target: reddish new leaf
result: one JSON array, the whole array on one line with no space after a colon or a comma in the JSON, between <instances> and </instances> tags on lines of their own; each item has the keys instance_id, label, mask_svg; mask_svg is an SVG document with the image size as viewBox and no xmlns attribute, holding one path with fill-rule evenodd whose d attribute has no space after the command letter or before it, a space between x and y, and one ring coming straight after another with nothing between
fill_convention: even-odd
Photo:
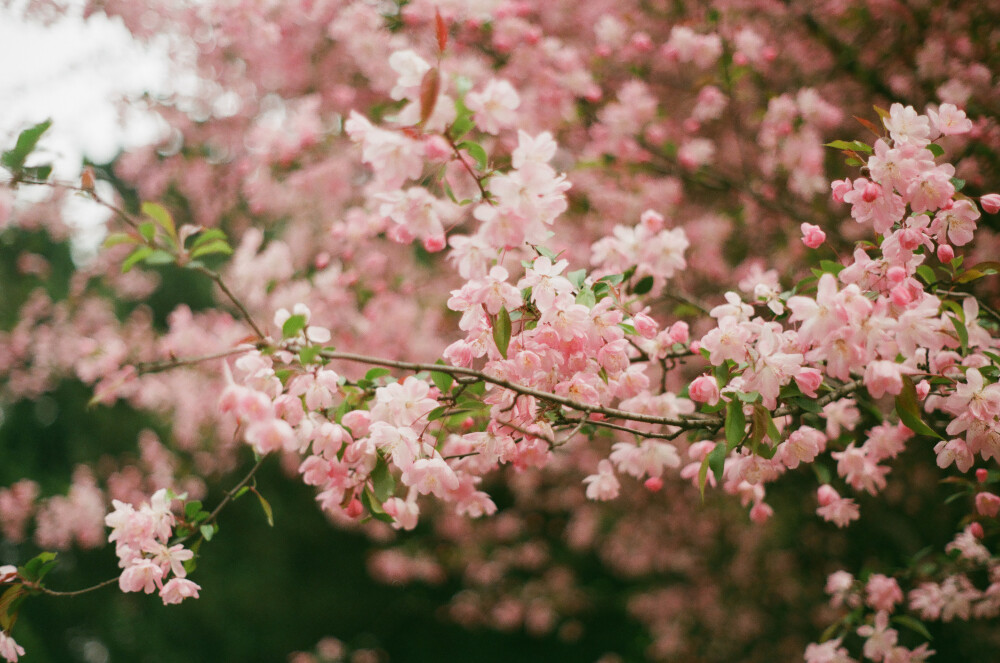
<instances>
[{"instance_id":1,"label":"reddish new leaf","mask_svg":"<svg viewBox=\"0 0 1000 663\"><path fill-rule=\"evenodd\" d=\"M420 124L424 124L433 113L439 94L440 78L438 68L432 68L426 72L422 79L420 89Z\"/></svg>"}]
</instances>

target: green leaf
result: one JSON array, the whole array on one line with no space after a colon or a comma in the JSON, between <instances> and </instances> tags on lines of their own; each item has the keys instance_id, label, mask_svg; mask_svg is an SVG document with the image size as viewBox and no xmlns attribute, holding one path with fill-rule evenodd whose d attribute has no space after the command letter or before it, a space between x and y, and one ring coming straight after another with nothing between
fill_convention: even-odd
<instances>
[{"instance_id":1,"label":"green leaf","mask_svg":"<svg viewBox=\"0 0 1000 663\"><path fill-rule=\"evenodd\" d=\"M174 255L162 249L154 249L144 260L145 263L151 265L162 265L175 263L176 259Z\"/></svg>"},{"instance_id":2,"label":"green leaf","mask_svg":"<svg viewBox=\"0 0 1000 663\"><path fill-rule=\"evenodd\" d=\"M226 234L220 229L216 228L212 228L197 234L192 244L192 249L197 248L212 240L227 240Z\"/></svg>"},{"instance_id":3,"label":"green leaf","mask_svg":"<svg viewBox=\"0 0 1000 663\"><path fill-rule=\"evenodd\" d=\"M56 562L57 553L53 552L42 552L27 562L24 566L19 569L19 574L23 579L34 582L40 582L44 577L54 566Z\"/></svg>"},{"instance_id":4,"label":"green leaf","mask_svg":"<svg viewBox=\"0 0 1000 663\"><path fill-rule=\"evenodd\" d=\"M43 165L28 167L24 167L20 169L23 174L32 179L42 181L47 180L52 171L52 166L47 164Z\"/></svg>"},{"instance_id":5,"label":"green leaf","mask_svg":"<svg viewBox=\"0 0 1000 663\"><path fill-rule=\"evenodd\" d=\"M203 503L197 500L193 500L186 503L184 507L185 518L189 520L194 520L195 518L203 508Z\"/></svg>"},{"instance_id":6,"label":"green leaf","mask_svg":"<svg viewBox=\"0 0 1000 663\"><path fill-rule=\"evenodd\" d=\"M543 246L538 245L534 247L535 251L540 255L548 258L553 263L557 261L558 257L554 252Z\"/></svg>"},{"instance_id":7,"label":"green leaf","mask_svg":"<svg viewBox=\"0 0 1000 663\"><path fill-rule=\"evenodd\" d=\"M451 125L448 132L449 136L455 141L458 141L475 127L474 123L467 114L465 115L460 115Z\"/></svg>"},{"instance_id":8,"label":"green leaf","mask_svg":"<svg viewBox=\"0 0 1000 663\"><path fill-rule=\"evenodd\" d=\"M307 325L307 321L304 315L291 315L284 323L282 327L282 332L283 338L291 338L296 336L305 329Z\"/></svg>"},{"instance_id":9,"label":"green leaf","mask_svg":"<svg viewBox=\"0 0 1000 663\"><path fill-rule=\"evenodd\" d=\"M488 164L488 157L486 151L480 144L470 141L464 141L458 145L459 149L464 149L476 162L476 168L480 171L486 171Z\"/></svg>"},{"instance_id":10,"label":"green leaf","mask_svg":"<svg viewBox=\"0 0 1000 663\"><path fill-rule=\"evenodd\" d=\"M582 289L586 279L587 273L585 269L580 269L568 273L567 278L573 285L578 290Z\"/></svg>"},{"instance_id":11,"label":"green leaf","mask_svg":"<svg viewBox=\"0 0 1000 663\"><path fill-rule=\"evenodd\" d=\"M711 452L707 455L708 466L712 471L717 485L721 484L724 467L724 462L727 455L727 444L719 442Z\"/></svg>"},{"instance_id":12,"label":"green leaf","mask_svg":"<svg viewBox=\"0 0 1000 663\"><path fill-rule=\"evenodd\" d=\"M118 232L116 233L112 233L107 236L102 245L105 248L111 248L111 247L123 244L133 244L138 243L138 240L132 235L122 232Z\"/></svg>"},{"instance_id":13,"label":"green leaf","mask_svg":"<svg viewBox=\"0 0 1000 663\"><path fill-rule=\"evenodd\" d=\"M371 381L375 381L377 378L389 375L391 375L391 370L387 368L383 367L376 367L367 371L364 377L364 379Z\"/></svg>"},{"instance_id":14,"label":"green leaf","mask_svg":"<svg viewBox=\"0 0 1000 663\"><path fill-rule=\"evenodd\" d=\"M740 444L744 436L746 421L740 400L733 399L726 405L725 434L727 442L727 448L731 450Z\"/></svg>"},{"instance_id":15,"label":"green leaf","mask_svg":"<svg viewBox=\"0 0 1000 663\"><path fill-rule=\"evenodd\" d=\"M624 274L619 273L615 274L607 275L598 279L598 282L606 282L610 285L617 285L621 284L624 280Z\"/></svg>"},{"instance_id":16,"label":"green leaf","mask_svg":"<svg viewBox=\"0 0 1000 663\"><path fill-rule=\"evenodd\" d=\"M632 290L633 294L640 295L644 295L651 291L654 283L654 279L651 275L647 275L638 281Z\"/></svg>"},{"instance_id":17,"label":"green leaf","mask_svg":"<svg viewBox=\"0 0 1000 663\"><path fill-rule=\"evenodd\" d=\"M203 538L207 541L211 541L213 537L216 532L216 525L212 524L205 524L200 527L199 530Z\"/></svg>"},{"instance_id":18,"label":"green leaf","mask_svg":"<svg viewBox=\"0 0 1000 663\"><path fill-rule=\"evenodd\" d=\"M969 339L968 332L965 324L955 316L948 316L956 331L962 350L967 350Z\"/></svg>"},{"instance_id":19,"label":"green leaf","mask_svg":"<svg viewBox=\"0 0 1000 663\"><path fill-rule=\"evenodd\" d=\"M956 192L959 192L965 187L966 181L958 178L952 177L950 180L954 187Z\"/></svg>"},{"instance_id":20,"label":"green leaf","mask_svg":"<svg viewBox=\"0 0 1000 663\"><path fill-rule=\"evenodd\" d=\"M191 258L197 258L212 254L220 254L231 255L233 250L226 240L217 239L204 244L195 249L191 253Z\"/></svg>"},{"instance_id":21,"label":"green leaf","mask_svg":"<svg viewBox=\"0 0 1000 663\"><path fill-rule=\"evenodd\" d=\"M932 636L926 627L922 622L911 616L907 615L897 615L892 617L891 621L906 627L919 634L927 640L933 640Z\"/></svg>"},{"instance_id":22,"label":"green leaf","mask_svg":"<svg viewBox=\"0 0 1000 663\"><path fill-rule=\"evenodd\" d=\"M35 148L42 135L49 129L52 123L51 118L21 132L18 137L14 148L5 152L0 157L0 162L4 166L12 170L18 170L22 168L26 159Z\"/></svg>"},{"instance_id":23,"label":"green leaf","mask_svg":"<svg viewBox=\"0 0 1000 663\"><path fill-rule=\"evenodd\" d=\"M141 208L142 214L148 216L165 230L175 240L177 236L175 223L171 215L162 205L152 202L144 202Z\"/></svg>"},{"instance_id":24,"label":"green leaf","mask_svg":"<svg viewBox=\"0 0 1000 663\"><path fill-rule=\"evenodd\" d=\"M123 262L121 270L123 274L130 271L135 265L149 256L155 251L151 246L140 246Z\"/></svg>"},{"instance_id":25,"label":"green leaf","mask_svg":"<svg viewBox=\"0 0 1000 663\"><path fill-rule=\"evenodd\" d=\"M704 494L707 481L707 473L709 469L709 453L703 460L699 469L698 478L698 482L701 498L704 501Z\"/></svg>"},{"instance_id":26,"label":"green leaf","mask_svg":"<svg viewBox=\"0 0 1000 663\"><path fill-rule=\"evenodd\" d=\"M586 306L588 308L592 308L596 305L597 301L594 291L589 288L582 288L576 298L576 303Z\"/></svg>"},{"instance_id":27,"label":"green leaf","mask_svg":"<svg viewBox=\"0 0 1000 663\"><path fill-rule=\"evenodd\" d=\"M917 434L943 439L935 430L922 421L914 384L908 375L902 375L903 387L901 393L895 398L896 409L901 421L911 430Z\"/></svg>"},{"instance_id":28,"label":"green leaf","mask_svg":"<svg viewBox=\"0 0 1000 663\"><path fill-rule=\"evenodd\" d=\"M929 144L925 147L936 157L943 156L945 152L942 146L934 143Z\"/></svg>"},{"instance_id":29,"label":"green leaf","mask_svg":"<svg viewBox=\"0 0 1000 663\"><path fill-rule=\"evenodd\" d=\"M303 364L309 364L314 363L317 358L320 354L322 350L319 346L307 346L300 349L298 354L300 362Z\"/></svg>"},{"instance_id":30,"label":"green leaf","mask_svg":"<svg viewBox=\"0 0 1000 663\"><path fill-rule=\"evenodd\" d=\"M3 630L8 631L12 628L17 619L19 605L28 594L28 591L23 584L14 584L0 595L0 626Z\"/></svg>"},{"instance_id":31,"label":"green leaf","mask_svg":"<svg viewBox=\"0 0 1000 663\"><path fill-rule=\"evenodd\" d=\"M860 167L864 165L864 162L856 158L852 157L845 160L845 164L852 167Z\"/></svg>"},{"instance_id":32,"label":"green leaf","mask_svg":"<svg viewBox=\"0 0 1000 663\"><path fill-rule=\"evenodd\" d=\"M497 316L493 329L493 337L497 347L504 359L507 359L507 352L511 336L511 322L509 314L506 309L502 307Z\"/></svg>"},{"instance_id":33,"label":"green leaf","mask_svg":"<svg viewBox=\"0 0 1000 663\"><path fill-rule=\"evenodd\" d=\"M269 526L273 527L274 525L273 511L271 506L267 500L256 490L252 490L258 499L266 517Z\"/></svg>"},{"instance_id":34,"label":"green leaf","mask_svg":"<svg viewBox=\"0 0 1000 663\"><path fill-rule=\"evenodd\" d=\"M929 266L925 265L920 265L916 271L917 275L927 284L930 285L934 283L937 279L933 271Z\"/></svg>"},{"instance_id":35,"label":"green leaf","mask_svg":"<svg viewBox=\"0 0 1000 663\"><path fill-rule=\"evenodd\" d=\"M385 460L379 455L375 466L369 476L370 476L374 493L380 502L383 502L393 495L395 488L395 481Z\"/></svg>"},{"instance_id":36,"label":"green leaf","mask_svg":"<svg viewBox=\"0 0 1000 663\"><path fill-rule=\"evenodd\" d=\"M453 377L449 374L436 371L431 371L430 376L432 381L442 394L446 394L449 393L454 382Z\"/></svg>"},{"instance_id":37,"label":"green leaf","mask_svg":"<svg viewBox=\"0 0 1000 663\"><path fill-rule=\"evenodd\" d=\"M838 274L845 268L843 264L836 262L828 260L820 260L820 266L823 272L830 273L834 275Z\"/></svg>"},{"instance_id":38,"label":"green leaf","mask_svg":"<svg viewBox=\"0 0 1000 663\"><path fill-rule=\"evenodd\" d=\"M825 146L840 150L858 151L870 154L873 151L871 147L864 143L856 140L849 142L841 140L837 140L823 145Z\"/></svg>"},{"instance_id":39,"label":"green leaf","mask_svg":"<svg viewBox=\"0 0 1000 663\"><path fill-rule=\"evenodd\" d=\"M361 500L363 505L372 517L383 522L389 523L393 523L393 518L384 512L383 508L377 497L374 495L369 487L366 485L363 491Z\"/></svg>"}]
</instances>

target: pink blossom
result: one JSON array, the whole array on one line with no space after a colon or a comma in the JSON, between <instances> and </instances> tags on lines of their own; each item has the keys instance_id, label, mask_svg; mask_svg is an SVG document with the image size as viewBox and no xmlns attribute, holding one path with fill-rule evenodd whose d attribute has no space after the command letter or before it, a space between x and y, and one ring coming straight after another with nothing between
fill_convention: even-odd
<instances>
[{"instance_id":1,"label":"pink blossom","mask_svg":"<svg viewBox=\"0 0 1000 663\"><path fill-rule=\"evenodd\" d=\"M867 604L874 609L891 613L897 603L901 603L904 597L897 581L882 574L873 574L869 579L865 587Z\"/></svg>"},{"instance_id":2,"label":"pink blossom","mask_svg":"<svg viewBox=\"0 0 1000 663\"><path fill-rule=\"evenodd\" d=\"M618 479L615 477L612 466L610 461L605 459L600 461L598 465L598 473L586 477L583 481L587 485L586 492L586 498L598 501L607 501L615 498L619 495L620 485Z\"/></svg>"},{"instance_id":3,"label":"pink blossom","mask_svg":"<svg viewBox=\"0 0 1000 663\"><path fill-rule=\"evenodd\" d=\"M175 577L165 583L159 593L164 605L180 604L185 598L199 598L199 590L202 588L197 584L187 579L179 577Z\"/></svg>"},{"instance_id":4,"label":"pink blossom","mask_svg":"<svg viewBox=\"0 0 1000 663\"><path fill-rule=\"evenodd\" d=\"M820 506L816 513L826 521L834 523L841 528L846 527L851 521L859 519L859 507L852 498L842 498L830 485L822 485L818 490L818 499Z\"/></svg>"},{"instance_id":5,"label":"pink blossom","mask_svg":"<svg viewBox=\"0 0 1000 663\"><path fill-rule=\"evenodd\" d=\"M718 385L714 377L707 375L703 375L692 381L689 387L689 397L693 400L700 403L707 403L714 406L719 400L720 396Z\"/></svg>"},{"instance_id":6,"label":"pink blossom","mask_svg":"<svg viewBox=\"0 0 1000 663\"><path fill-rule=\"evenodd\" d=\"M1000 496L987 492L981 492L976 495L975 500L976 509L979 514L989 517L996 517L1000 509Z\"/></svg>"},{"instance_id":7,"label":"pink blossom","mask_svg":"<svg viewBox=\"0 0 1000 663\"><path fill-rule=\"evenodd\" d=\"M0 655L9 663L16 663L19 659L19 657L25 655L25 650L5 631L0 631Z\"/></svg>"},{"instance_id":8,"label":"pink blossom","mask_svg":"<svg viewBox=\"0 0 1000 663\"><path fill-rule=\"evenodd\" d=\"M991 194L986 194L980 197L980 202L984 210L985 211L990 214L997 214L1000 210L1000 194L990 193Z\"/></svg>"},{"instance_id":9,"label":"pink blossom","mask_svg":"<svg viewBox=\"0 0 1000 663\"><path fill-rule=\"evenodd\" d=\"M812 224L804 223L800 227L802 234L802 240L805 245L811 249L815 249L822 245L826 238L826 235L820 227Z\"/></svg>"},{"instance_id":10,"label":"pink blossom","mask_svg":"<svg viewBox=\"0 0 1000 663\"><path fill-rule=\"evenodd\" d=\"M520 99L516 91L508 81L504 80L492 79L482 92L470 92L466 97L466 106L474 112L474 119L481 130L487 133L496 134L502 129L513 125L517 119L516 111L520 104Z\"/></svg>"}]
</instances>

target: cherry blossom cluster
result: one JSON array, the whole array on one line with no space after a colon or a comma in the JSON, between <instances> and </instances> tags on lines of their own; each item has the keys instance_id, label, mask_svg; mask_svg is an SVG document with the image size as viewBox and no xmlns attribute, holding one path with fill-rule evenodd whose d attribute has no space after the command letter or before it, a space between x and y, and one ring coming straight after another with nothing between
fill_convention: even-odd
<instances>
[{"instance_id":1,"label":"cherry blossom cluster","mask_svg":"<svg viewBox=\"0 0 1000 663\"><path fill-rule=\"evenodd\" d=\"M137 509L129 504L114 500L114 510L106 516L105 522L112 530L107 541L115 543L120 566L123 570L119 578L119 587L124 592L143 592L147 594L157 592L165 605L181 603L185 598L198 598L201 587L188 579L184 563L192 559L195 554L181 543L171 544L171 538L176 519L170 507L174 497L164 488L152 495L150 502L144 503Z\"/></svg>"}]
</instances>

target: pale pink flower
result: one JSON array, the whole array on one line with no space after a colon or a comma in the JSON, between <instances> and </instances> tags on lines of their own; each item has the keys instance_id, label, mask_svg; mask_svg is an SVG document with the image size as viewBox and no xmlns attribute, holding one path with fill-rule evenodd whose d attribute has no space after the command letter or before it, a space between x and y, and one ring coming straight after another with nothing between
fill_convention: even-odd
<instances>
[{"instance_id":1,"label":"pale pink flower","mask_svg":"<svg viewBox=\"0 0 1000 663\"><path fill-rule=\"evenodd\" d=\"M26 651L5 631L0 631L0 655L4 658L7 663L16 663L21 655L22 657Z\"/></svg>"},{"instance_id":2,"label":"pale pink flower","mask_svg":"<svg viewBox=\"0 0 1000 663\"><path fill-rule=\"evenodd\" d=\"M893 578L880 574L873 574L869 579L865 587L867 604L874 609L881 611L892 612L896 604L901 603L904 597L897 581Z\"/></svg>"},{"instance_id":3,"label":"pale pink flower","mask_svg":"<svg viewBox=\"0 0 1000 663\"><path fill-rule=\"evenodd\" d=\"M598 473L585 477L583 481L587 486L585 493L588 499L599 501L607 501L615 498L619 495L620 485L618 479L616 478L610 461L606 459L600 461L598 465Z\"/></svg>"},{"instance_id":4,"label":"pale pink flower","mask_svg":"<svg viewBox=\"0 0 1000 663\"><path fill-rule=\"evenodd\" d=\"M181 577L177 577L171 579L165 583L160 591L159 595L165 605L178 604L182 602L185 598L199 598L199 590L202 588L197 584L191 581Z\"/></svg>"},{"instance_id":5,"label":"pale pink flower","mask_svg":"<svg viewBox=\"0 0 1000 663\"><path fill-rule=\"evenodd\" d=\"M470 92L466 97L466 106L474 112L474 118L478 127L484 132L492 134L498 134L502 128L511 127L517 119L516 111L520 104L520 99L516 91L508 81L500 79L491 79L482 92Z\"/></svg>"},{"instance_id":6,"label":"pale pink flower","mask_svg":"<svg viewBox=\"0 0 1000 663\"><path fill-rule=\"evenodd\" d=\"M815 249L822 245L826 238L825 232L818 226L804 222L800 227L802 234L802 240L805 245L811 249Z\"/></svg>"}]
</instances>

